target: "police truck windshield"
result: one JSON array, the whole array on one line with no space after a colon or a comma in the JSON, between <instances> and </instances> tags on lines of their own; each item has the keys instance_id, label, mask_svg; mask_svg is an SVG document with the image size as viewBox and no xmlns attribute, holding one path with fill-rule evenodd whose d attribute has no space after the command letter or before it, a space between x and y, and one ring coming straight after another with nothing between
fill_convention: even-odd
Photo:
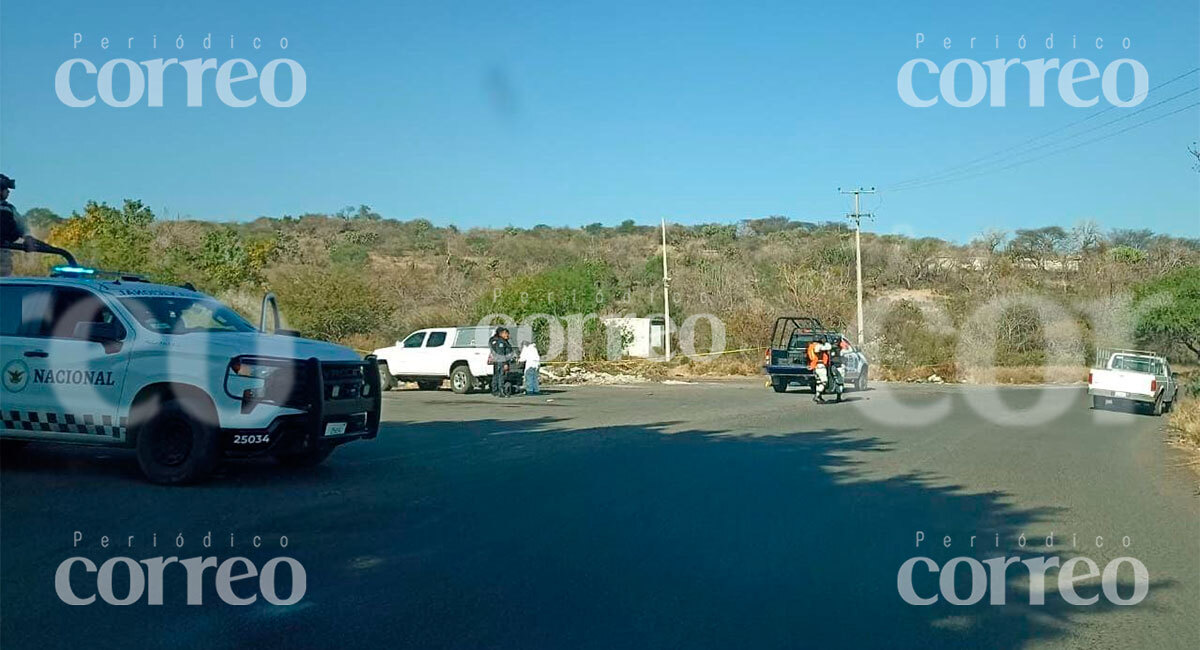
<instances>
[{"instance_id":1,"label":"police truck windshield","mask_svg":"<svg viewBox=\"0 0 1200 650\"><path fill-rule=\"evenodd\" d=\"M174 296L140 296L119 298L121 302L143 326L152 331L163 334L184 334L202 332L253 332L257 330L230 308L212 299Z\"/></svg>"}]
</instances>

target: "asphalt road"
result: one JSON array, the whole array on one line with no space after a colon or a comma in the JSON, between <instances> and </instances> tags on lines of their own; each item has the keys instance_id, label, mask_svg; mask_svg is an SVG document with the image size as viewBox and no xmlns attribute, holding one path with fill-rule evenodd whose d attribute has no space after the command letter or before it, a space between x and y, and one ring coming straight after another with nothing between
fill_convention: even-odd
<instances>
[{"instance_id":1,"label":"asphalt road","mask_svg":"<svg viewBox=\"0 0 1200 650\"><path fill-rule=\"evenodd\" d=\"M776 395L759 381L563 388L546 397L508 399L402 390L385 396L385 428L377 441L347 445L316 470L288 471L268 461L229 462L213 482L192 488L161 488L142 482L131 454L36 444L3 459L0 475L0 644L5 648L289 647L542 648L1104 647L1200 647L1200 503L1195 476L1163 441L1160 420L1145 415L1090 412L1082 390L879 385L843 404L815 405L806 394ZM218 599L209 570L200 607L185 605L186 580L168 566L163 604L65 606L55 594L54 571L68 557L145 557L248 556L259 568L276 555L295 557L306 568L306 594L296 606L226 605ZM1031 604L1018 564L997 582L1007 604L909 606L897 594L897 570L905 560L921 554L941 564L955 556L1087 556L1102 568L1117 556L1135 557L1148 568L1149 594L1137 605L1068 605L1050 583L1045 605ZM81 596L95 591L97 577L76 570L73 583ZM1131 596L1135 580L1128 564L1118 574L1118 595ZM937 575L918 575L920 595L938 594ZM965 564L955 575L960 597L971 591ZM252 580L238 584L241 595L256 592ZM1079 594L1102 593L1092 580ZM1036 415L1038 402L1058 413ZM127 589L118 570L116 595Z\"/></svg>"}]
</instances>

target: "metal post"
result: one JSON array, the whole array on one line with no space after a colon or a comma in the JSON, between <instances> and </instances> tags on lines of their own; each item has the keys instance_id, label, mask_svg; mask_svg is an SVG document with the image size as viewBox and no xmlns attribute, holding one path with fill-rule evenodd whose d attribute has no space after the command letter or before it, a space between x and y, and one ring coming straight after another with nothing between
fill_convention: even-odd
<instances>
[{"instance_id":1,"label":"metal post","mask_svg":"<svg viewBox=\"0 0 1200 650\"><path fill-rule=\"evenodd\" d=\"M669 296L669 278L667 266L667 241L666 236L665 217L662 220L662 242L663 276L664 310L665 319L664 326L664 342L665 360L670 362L671 358L670 336L671 324Z\"/></svg>"},{"instance_id":2,"label":"metal post","mask_svg":"<svg viewBox=\"0 0 1200 650\"><path fill-rule=\"evenodd\" d=\"M859 194L855 193L854 197L855 203L854 211L856 216L855 221L856 269L857 307L858 341L858 345L861 349L865 345L863 302L862 267L861 260L861 226L860 219L856 217L859 213Z\"/></svg>"}]
</instances>

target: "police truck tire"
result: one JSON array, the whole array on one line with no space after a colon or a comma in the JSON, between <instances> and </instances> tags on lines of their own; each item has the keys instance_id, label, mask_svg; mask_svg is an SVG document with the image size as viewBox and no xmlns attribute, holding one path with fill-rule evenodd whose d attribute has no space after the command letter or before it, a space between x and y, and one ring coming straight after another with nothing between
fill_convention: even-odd
<instances>
[{"instance_id":1,"label":"police truck tire","mask_svg":"<svg viewBox=\"0 0 1200 650\"><path fill-rule=\"evenodd\" d=\"M318 444L302 451L277 454L275 458L281 464L288 467L297 468L305 468L314 467L322 463L331 454L335 447L334 445L326 445Z\"/></svg>"},{"instance_id":2,"label":"police truck tire","mask_svg":"<svg viewBox=\"0 0 1200 650\"><path fill-rule=\"evenodd\" d=\"M220 441L217 429L206 413L198 412L205 407L190 407L177 399L161 401L155 399L136 408L144 416L144 420L135 412L136 431L136 453L139 466L149 481L165 485L179 485L197 482L209 477L221 458Z\"/></svg>"},{"instance_id":3,"label":"police truck tire","mask_svg":"<svg viewBox=\"0 0 1200 650\"><path fill-rule=\"evenodd\" d=\"M855 391L866 391L868 384L868 367L864 366L856 380L855 385Z\"/></svg>"},{"instance_id":4,"label":"police truck tire","mask_svg":"<svg viewBox=\"0 0 1200 650\"><path fill-rule=\"evenodd\" d=\"M788 382L785 380L772 379L772 386L773 390L777 393L783 393L787 391L788 387Z\"/></svg>"},{"instance_id":5,"label":"police truck tire","mask_svg":"<svg viewBox=\"0 0 1200 650\"><path fill-rule=\"evenodd\" d=\"M453 392L459 394L467 394L472 392L476 381L466 364L462 364L453 368L450 378L451 387Z\"/></svg>"}]
</instances>

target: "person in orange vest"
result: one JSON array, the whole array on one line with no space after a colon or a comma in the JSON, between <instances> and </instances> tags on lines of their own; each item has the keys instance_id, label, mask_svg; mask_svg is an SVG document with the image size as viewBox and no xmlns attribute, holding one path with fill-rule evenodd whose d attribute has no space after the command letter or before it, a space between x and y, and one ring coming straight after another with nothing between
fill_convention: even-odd
<instances>
[{"instance_id":1,"label":"person in orange vest","mask_svg":"<svg viewBox=\"0 0 1200 650\"><path fill-rule=\"evenodd\" d=\"M816 376L816 386L814 396L814 402L824 402L822 395L825 389L828 378L828 368L830 361L829 353L831 346L827 343L821 343L814 340L807 347L808 368L813 371Z\"/></svg>"}]
</instances>

